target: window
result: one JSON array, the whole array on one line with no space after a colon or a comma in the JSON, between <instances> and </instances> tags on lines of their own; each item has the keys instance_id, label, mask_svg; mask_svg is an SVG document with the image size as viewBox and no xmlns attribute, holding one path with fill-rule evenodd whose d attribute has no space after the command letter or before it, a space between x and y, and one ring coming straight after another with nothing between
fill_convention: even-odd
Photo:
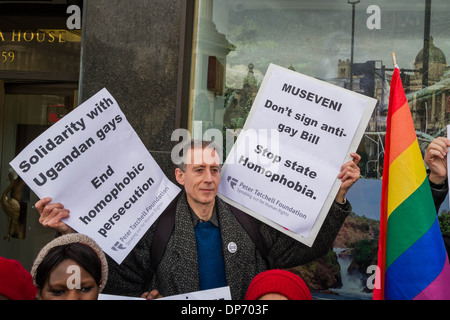
<instances>
[{"instance_id":1,"label":"window","mask_svg":"<svg viewBox=\"0 0 450 320\"><path fill-rule=\"evenodd\" d=\"M371 293L364 293L364 284L369 283L370 268L377 259L378 230L380 213L381 181L383 170L384 143L391 77L394 69L391 52L395 52L421 147L423 152L434 137L445 135L446 126L450 121L450 69L446 60L450 54L450 25L448 0L380 0L376 1L324 0L198 0L196 4L190 95L190 110L189 127L194 137L202 137L207 130L213 128L223 132L225 152L232 149L228 143L240 133L270 62L377 99L379 103L373 113L358 150L362 158L359 164L362 177L347 195L353 212L334 244L334 250L341 272L334 275L327 263L335 258L314 262L311 269L296 269L314 289L330 289L349 299L371 299ZM332 283L337 276L342 278L342 289L334 289L341 284L334 284L327 288L314 286L326 277ZM357 270L368 270L367 275L354 269L351 277L346 272L353 258ZM343 247L353 248L349 256L341 253ZM448 202L444 201L440 211L448 210ZM427 9L426 3L432 3ZM329 296L324 299L336 299Z\"/></svg>"},{"instance_id":2,"label":"window","mask_svg":"<svg viewBox=\"0 0 450 320\"><path fill-rule=\"evenodd\" d=\"M420 141L423 149L436 135L442 135L449 120L450 108L450 70L445 59L450 53L449 18L450 8L446 0L434 0L428 11L423 0L405 0L368 2L324 0L277 0L268 1L252 0L231 0L225 1L201 0L197 3L190 102L190 128L194 134L201 135L209 128L238 133L243 126L268 66L273 63L334 84L378 99L379 104L374 112L359 150L362 157L361 168L362 177L380 179L382 175L383 149L390 81L393 69L392 52L395 52ZM428 52L428 72L424 72L426 65L424 52ZM353 29L352 9L355 9Z\"/></svg>"}]
</instances>

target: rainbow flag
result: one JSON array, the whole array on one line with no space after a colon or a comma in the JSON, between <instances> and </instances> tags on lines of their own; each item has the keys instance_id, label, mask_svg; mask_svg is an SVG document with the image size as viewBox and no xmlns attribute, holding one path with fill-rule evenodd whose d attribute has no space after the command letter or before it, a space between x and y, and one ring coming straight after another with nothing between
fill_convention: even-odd
<instances>
[{"instance_id":1,"label":"rainbow flag","mask_svg":"<svg viewBox=\"0 0 450 320\"><path fill-rule=\"evenodd\" d=\"M410 110L401 81L397 65L392 78L388 112L382 187L379 246L378 251L378 265L373 296L374 300L421 300L430 299L435 300L450 299L450 270L447 253L443 241L425 167L419 146Z\"/></svg>"}]
</instances>

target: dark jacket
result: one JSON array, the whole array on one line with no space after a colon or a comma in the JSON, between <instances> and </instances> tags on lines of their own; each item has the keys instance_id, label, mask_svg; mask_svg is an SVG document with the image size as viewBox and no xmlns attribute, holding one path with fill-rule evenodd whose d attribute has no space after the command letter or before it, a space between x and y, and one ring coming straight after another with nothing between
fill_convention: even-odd
<instances>
[{"instance_id":1,"label":"dark jacket","mask_svg":"<svg viewBox=\"0 0 450 320\"><path fill-rule=\"evenodd\" d=\"M216 197L216 208L221 230L227 282L230 287L232 299L244 299L247 288L254 276L263 271L275 268L287 268L301 265L325 254L330 248L345 219L352 209L348 202L343 205L334 202L327 217L324 222L313 246L309 247L253 218L265 240L268 250L269 266L264 260L249 236L234 216L224 201ZM107 285L103 292L118 295L140 296L144 292L156 289L164 296L168 296L199 291L199 282L196 245L193 222L184 192L178 200L176 212L175 227L163 257L156 271L151 270L150 263L150 249L156 223L151 227L120 266L109 258L109 273ZM237 251L233 254L226 249L231 241L237 245Z\"/></svg>"},{"instance_id":2,"label":"dark jacket","mask_svg":"<svg viewBox=\"0 0 450 320\"><path fill-rule=\"evenodd\" d=\"M430 180L430 185L437 214L439 213L439 209L441 205L446 198L449 190L448 189L448 182L447 180L441 185L437 185L433 183ZM443 239L448 255L450 252L450 235L448 234L443 234Z\"/></svg>"}]
</instances>

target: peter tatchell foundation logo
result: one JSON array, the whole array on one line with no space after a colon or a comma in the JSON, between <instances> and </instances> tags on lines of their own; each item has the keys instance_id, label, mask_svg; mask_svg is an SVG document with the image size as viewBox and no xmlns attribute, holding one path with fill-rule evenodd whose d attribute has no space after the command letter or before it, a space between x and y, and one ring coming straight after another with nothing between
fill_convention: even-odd
<instances>
[{"instance_id":1,"label":"peter tatchell foundation logo","mask_svg":"<svg viewBox=\"0 0 450 320\"><path fill-rule=\"evenodd\" d=\"M113 245L115 246L111 247L112 250L117 252L117 251L121 250L125 250L126 248L123 244L118 241Z\"/></svg>"},{"instance_id":2,"label":"peter tatchell foundation logo","mask_svg":"<svg viewBox=\"0 0 450 320\"><path fill-rule=\"evenodd\" d=\"M227 181L230 185L233 190L234 190L234 188L237 184L239 181L236 179L230 176L228 176Z\"/></svg>"}]
</instances>

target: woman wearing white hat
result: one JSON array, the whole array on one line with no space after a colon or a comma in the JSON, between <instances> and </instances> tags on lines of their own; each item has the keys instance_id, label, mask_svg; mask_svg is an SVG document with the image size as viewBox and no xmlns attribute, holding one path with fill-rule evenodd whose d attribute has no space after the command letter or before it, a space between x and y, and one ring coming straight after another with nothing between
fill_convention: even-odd
<instances>
[{"instance_id":1,"label":"woman wearing white hat","mask_svg":"<svg viewBox=\"0 0 450 320\"><path fill-rule=\"evenodd\" d=\"M35 285L38 288L37 295L38 300L97 300L99 294L106 284L108 271L108 267L105 255L98 245L90 238L82 234L75 233L61 236L55 239L46 245L40 252L35 261L31 271Z\"/></svg>"}]
</instances>

